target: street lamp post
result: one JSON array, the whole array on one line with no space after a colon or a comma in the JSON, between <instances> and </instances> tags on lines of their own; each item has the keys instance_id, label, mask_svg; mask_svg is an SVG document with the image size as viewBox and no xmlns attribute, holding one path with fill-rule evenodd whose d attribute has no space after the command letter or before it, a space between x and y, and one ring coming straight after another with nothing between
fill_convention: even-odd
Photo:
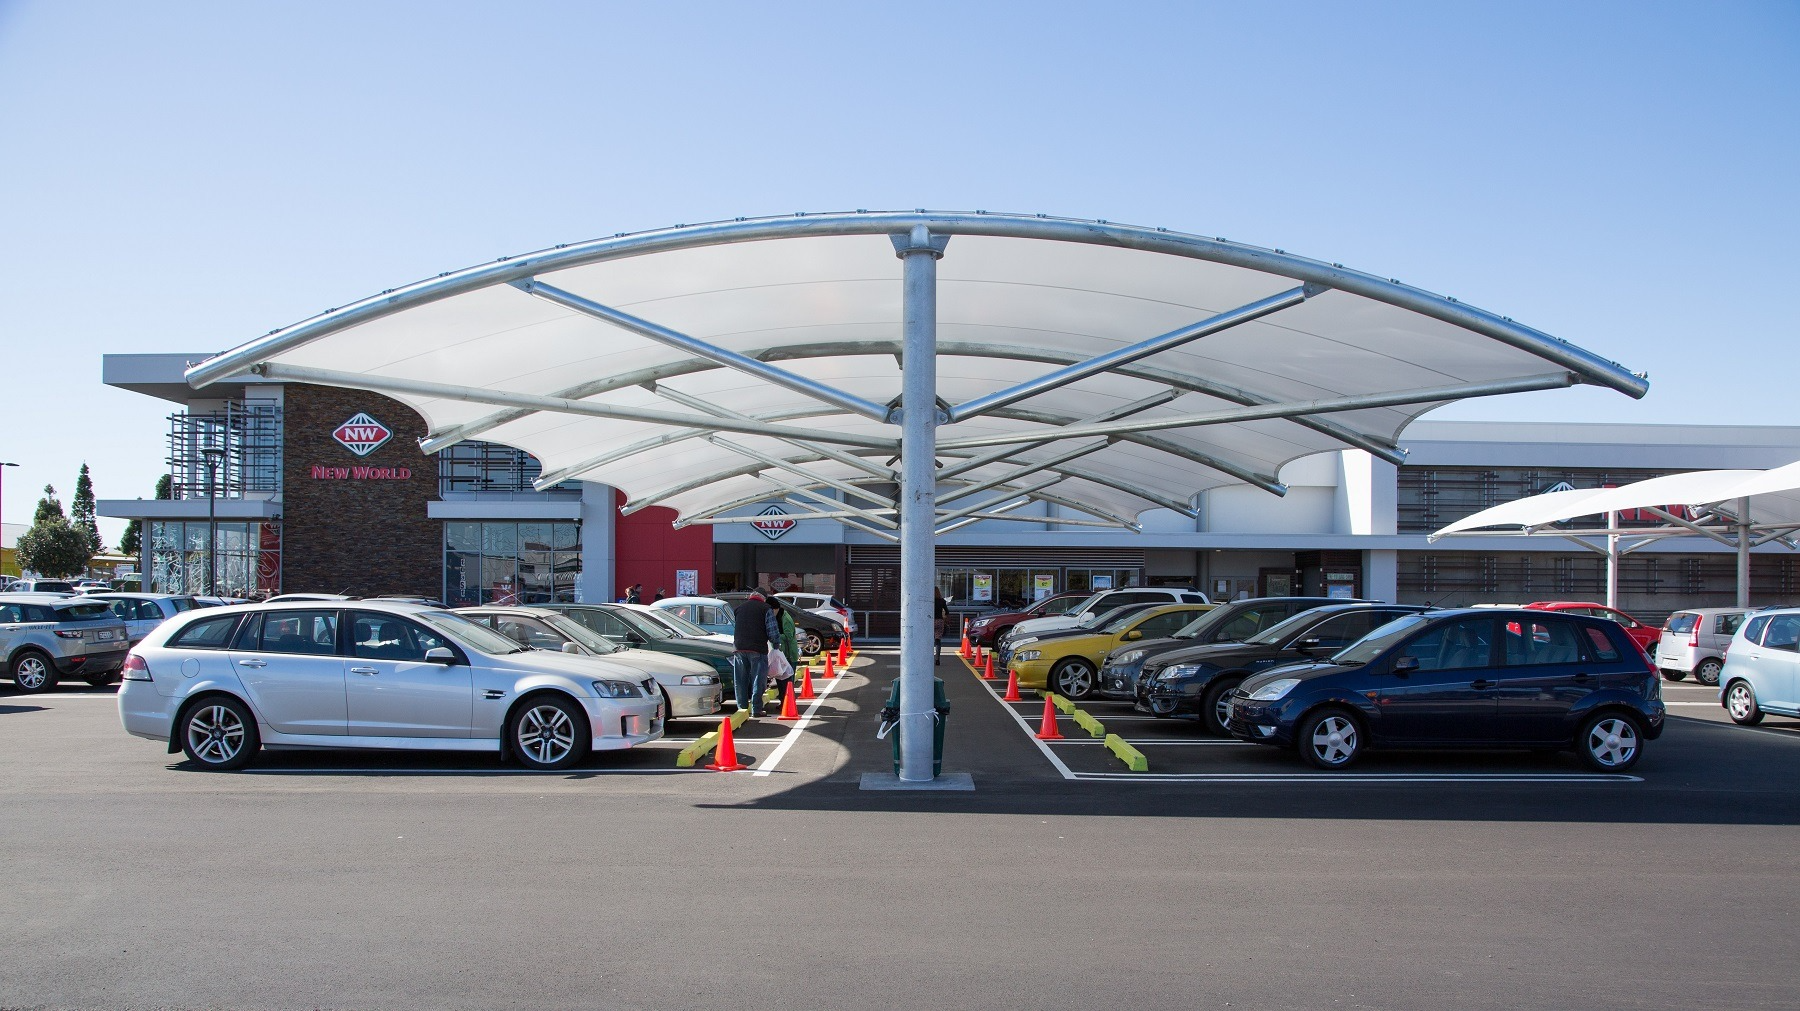
<instances>
[{"instance_id":1,"label":"street lamp post","mask_svg":"<svg viewBox=\"0 0 1800 1011\"><path fill-rule=\"evenodd\" d=\"M217 447L207 447L202 450L206 470L209 507L208 521L207 568L207 596L216 596L216 483L217 472L224 455L224 449Z\"/></svg>"},{"instance_id":2,"label":"street lamp post","mask_svg":"<svg viewBox=\"0 0 1800 1011\"><path fill-rule=\"evenodd\" d=\"M0 541L3 541L4 536L3 529L3 481L4 469L8 467L18 467L18 463L0 461Z\"/></svg>"}]
</instances>

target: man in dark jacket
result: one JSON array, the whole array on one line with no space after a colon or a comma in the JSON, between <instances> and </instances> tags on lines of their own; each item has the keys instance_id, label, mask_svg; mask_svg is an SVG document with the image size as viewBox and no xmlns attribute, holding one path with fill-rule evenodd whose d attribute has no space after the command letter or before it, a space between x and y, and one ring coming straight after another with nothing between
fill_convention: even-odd
<instances>
[{"instance_id":1,"label":"man in dark jacket","mask_svg":"<svg viewBox=\"0 0 1800 1011\"><path fill-rule=\"evenodd\" d=\"M761 714L761 703L768 671L768 651L772 641L778 641L779 631L775 615L767 603L767 595L759 588L734 609L734 651L731 656L736 704L739 710L750 712L753 717Z\"/></svg>"}]
</instances>

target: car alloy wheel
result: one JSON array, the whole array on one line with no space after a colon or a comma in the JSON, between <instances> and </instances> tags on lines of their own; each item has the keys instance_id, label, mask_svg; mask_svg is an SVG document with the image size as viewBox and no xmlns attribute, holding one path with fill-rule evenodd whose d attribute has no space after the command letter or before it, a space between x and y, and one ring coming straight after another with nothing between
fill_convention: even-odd
<instances>
[{"instance_id":1,"label":"car alloy wheel","mask_svg":"<svg viewBox=\"0 0 1800 1011\"><path fill-rule=\"evenodd\" d=\"M13 665L12 678L19 690L25 692L36 692L53 687L53 678L49 661L40 654L33 652L27 652L20 655Z\"/></svg>"},{"instance_id":2,"label":"car alloy wheel","mask_svg":"<svg viewBox=\"0 0 1800 1011\"><path fill-rule=\"evenodd\" d=\"M1095 682L1095 669L1084 660L1067 660L1058 667L1052 679L1058 693L1072 700L1082 700L1092 693Z\"/></svg>"},{"instance_id":3,"label":"car alloy wheel","mask_svg":"<svg viewBox=\"0 0 1800 1011\"><path fill-rule=\"evenodd\" d=\"M1700 664L1694 672L1697 681L1705 685L1716 686L1720 680L1722 665L1718 660L1708 659Z\"/></svg>"},{"instance_id":4,"label":"car alloy wheel","mask_svg":"<svg viewBox=\"0 0 1800 1011\"><path fill-rule=\"evenodd\" d=\"M1602 713L1586 722L1580 740L1584 759L1595 769L1610 772L1620 772L1633 767L1641 753L1641 736L1635 721L1618 713Z\"/></svg>"},{"instance_id":5,"label":"car alloy wheel","mask_svg":"<svg viewBox=\"0 0 1800 1011\"><path fill-rule=\"evenodd\" d=\"M513 748L522 764L535 770L557 770L573 764L585 755L588 747L585 723L574 702L553 695L546 695L529 702L514 714L511 721L511 736Z\"/></svg>"},{"instance_id":6,"label":"car alloy wheel","mask_svg":"<svg viewBox=\"0 0 1800 1011\"><path fill-rule=\"evenodd\" d=\"M1202 707L1202 723L1207 731L1216 736L1230 736L1227 724L1230 705L1228 696L1238 686L1236 681L1213 686L1205 696Z\"/></svg>"},{"instance_id":7,"label":"car alloy wheel","mask_svg":"<svg viewBox=\"0 0 1800 1011\"><path fill-rule=\"evenodd\" d=\"M1763 716L1753 690L1746 682L1736 681L1727 690L1725 703L1728 714L1735 723L1748 726L1760 723Z\"/></svg>"},{"instance_id":8,"label":"car alloy wheel","mask_svg":"<svg viewBox=\"0 0 1800 1011\"><path fill-rule=\"evenodd\" d=\"M253 719L241 703L221 697L214 697L203 701L187 712L183 720L181 735L184 751L188 758L207 768L217 770L233 770L247 765L259 745Z\"/></svg>"},{"instance_id":9,"label":"car alloy wheel","mask_svg":"<svg viewBox=\"0 0 1800 1011\"><path fill-rule=\"evenodd\" d=\"M1308 718L1301 732L1300 743L1303 754L1316 767L1328 770L1342 769L1352 763L1359 756L1361 744L1360 731L1353 719L1341 712L1326 711Z\"/></svg>"},{"instance_id":10,"label":"car alloy wheel","mask_svg":"<svg viewBox=\"0 0 1800 1011\"><path fill-rule=\"evenodd\" d=\"M817 633L808 631L801 634L799 646L802 653L808 655L817 655L823 651L823 643Z\"/></svg>"}]
</instances>

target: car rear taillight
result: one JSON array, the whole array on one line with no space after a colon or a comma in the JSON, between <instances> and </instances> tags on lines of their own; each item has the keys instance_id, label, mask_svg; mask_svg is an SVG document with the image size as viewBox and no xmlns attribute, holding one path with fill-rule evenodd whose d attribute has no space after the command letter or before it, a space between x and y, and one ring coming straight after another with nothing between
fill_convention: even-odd
<instances>
[{"instance_id":1,"label":"car rear taillight","mask_svg":"<svg viewBox=\"0 0 1800 1011\"><path fill-rule=\"evenodd\" d=\"M1688 648L1697 648L1699 645L1698 636L1698 632L1700 621L1696 620L1688 642Z\"/></svg>"},{"instance_id":2,"label":"car rear taillight","mask_svg":"<svg viewBox=\"0 0 1800 1011\"><path fill-rule=\"evenodd\" d=\"M54 633L57 637L65 639L78 640L82 638L82 633L78 630L54 630Z\"/></svg>"},{"instance_id":3,"label":"car rear taillight","mask_svg":"<svg viewBox=\"0 0 1800 1011\"><path fill-rule=\"evenodd\" d=\"M147 664L143 658L134 653L129 653L126 658L121 671L123 679L129 681L153 681L152 676Z\"/></svg>"}]
</instances>

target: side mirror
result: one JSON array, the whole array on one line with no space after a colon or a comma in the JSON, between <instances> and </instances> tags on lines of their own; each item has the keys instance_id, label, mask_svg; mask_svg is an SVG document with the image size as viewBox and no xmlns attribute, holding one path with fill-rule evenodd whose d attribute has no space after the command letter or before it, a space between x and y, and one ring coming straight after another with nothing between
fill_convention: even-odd
<instances>
[{"instance_id":1,"label":"side mirror","mask_svg":"<svg viewBox=\"0 0 1800 1011\"><path fill-rule=\"evenodd\" d=\"M1302 652L1310 653L1325 647L1322 640L1318 638L1306 638L1295 643L1295 648Z\"/></svg>"},{"instance_id":2,"label":"side mirror","mask_svg":"<svg viewBox=\"0 0 1800 1011\"><path fill-rule=\"evenodd\" d=\"M561 647L561 652L567 654L582 654L582 649L575 641L565 641Z\"/></svg>"},{"instance_id":3,"label":"side mirror","mask_svg":"<svg viewBox=\"0 0 1800 1011\"><path fill-rule=\"evenodd\" d=\"M453 665L456 661L455 653L447 647L435 647L427 650L424 655L425 662Z\"/></svg>"},{"instance_id":4,"label":"side mirror","mask_svg":"<svg viewBox=\"0 0 1800 1011\"><path fill-rule=\"evenodd\" d=\"M1142 638L1142 631L1134 629L1128 632L1127 632L1124 638L1127 640L1137 640Z\"/></svg>"},{"instance_id":5,"label":"side mirror","mask_svg":"<svg viewBox=\"0 0 1800 1011\"><path fill-rule=\"evenodd\" d=\"M627 644L633 646L640 646L644 645L646 640L637 633L629 633L624 637Z\"/></svg>"},{"instance_id":6,"label":"side mirror","mask_svg":"<svg viewBox=\"0 0 1800 1011\"><path fill-rule=\"evenodd\" d=\"M1397 675L1406 675L1418 670L1420 666L1418 658L1414 656L1403 656L1396 659L1391 666L1391 672Z\"/></svg>"}]
</instances>

